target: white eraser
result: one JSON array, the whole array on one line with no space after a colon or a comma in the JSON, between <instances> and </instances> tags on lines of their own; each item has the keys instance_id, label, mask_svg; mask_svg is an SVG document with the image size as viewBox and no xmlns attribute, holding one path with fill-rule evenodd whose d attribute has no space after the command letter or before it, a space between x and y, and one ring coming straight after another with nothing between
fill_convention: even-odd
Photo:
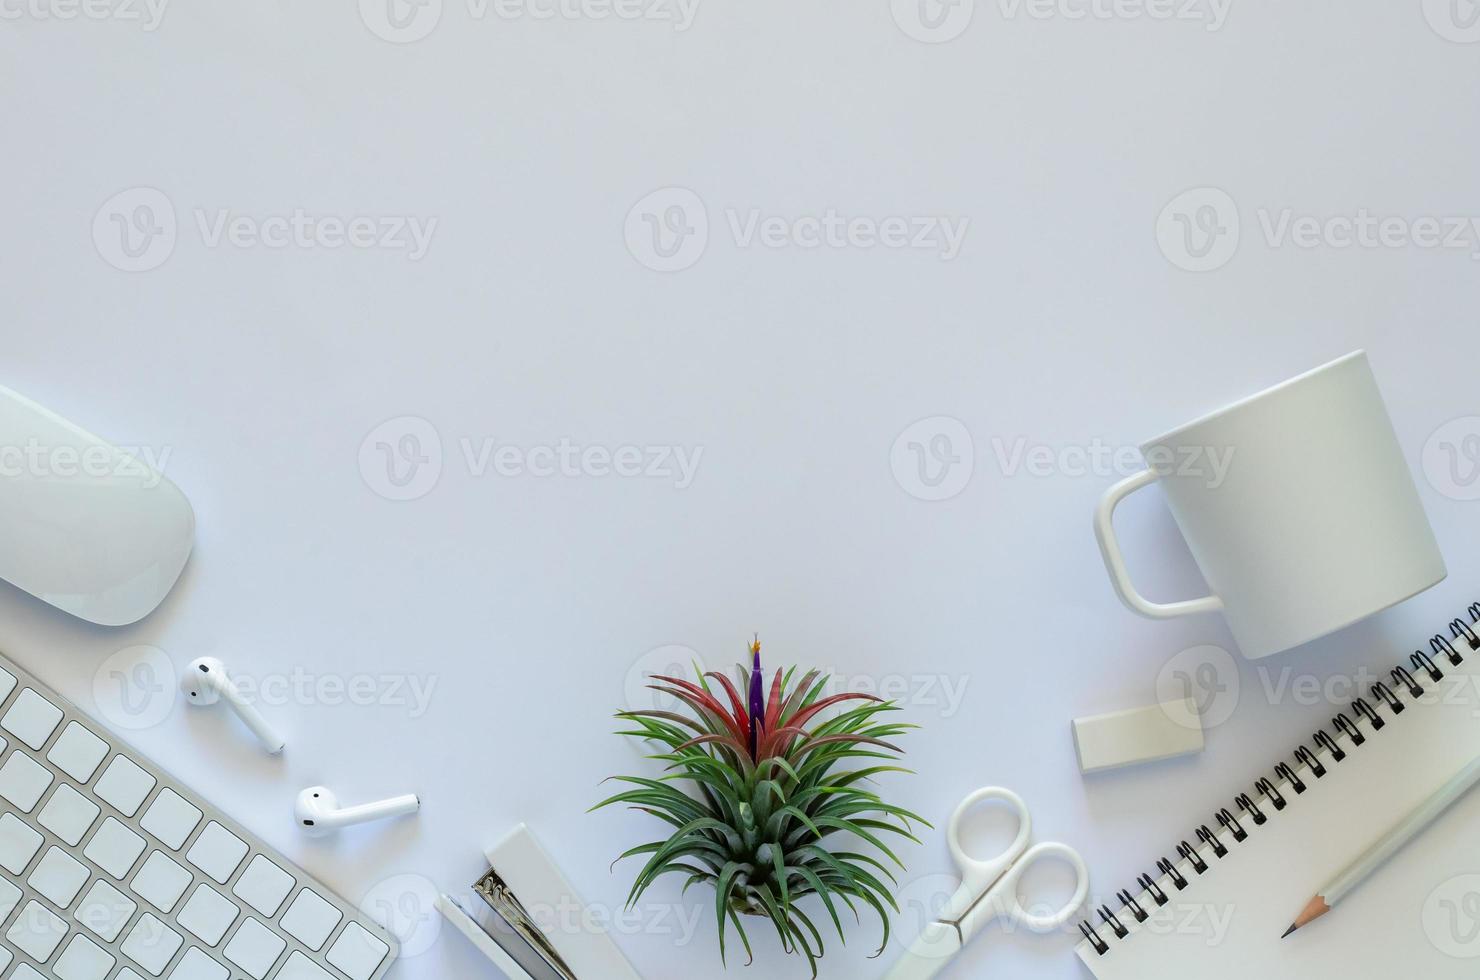
<instances>
[{"instance_id":1,"label":"white eraser","mask_svg":"<svg viewBox=\"0 0 1480 980\"><path fill-rule=\"evenodd\" d=\"M1076 749L1081 772L1085 774L1198 752L1205 747L1200 717L1195 700L1190 697L1149 706L1078 719L1072 722Z\"/></svg>"}]
</instances>

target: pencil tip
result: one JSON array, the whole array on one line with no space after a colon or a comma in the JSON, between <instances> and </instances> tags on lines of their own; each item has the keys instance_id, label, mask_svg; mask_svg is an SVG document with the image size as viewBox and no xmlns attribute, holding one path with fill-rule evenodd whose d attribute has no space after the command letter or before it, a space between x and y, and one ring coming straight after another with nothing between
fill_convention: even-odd
<instances>
[{"instance_id":1,"label":"pencil tip","mask_svg":"<svg viewBox=\"0 0 1480 980\"><path fill-rule=\"evenodd\" d=\"M1287 937L1298 929L1298 924L1293 924L1279 937L1282 939Z\"/></svg>"}]
</instances>

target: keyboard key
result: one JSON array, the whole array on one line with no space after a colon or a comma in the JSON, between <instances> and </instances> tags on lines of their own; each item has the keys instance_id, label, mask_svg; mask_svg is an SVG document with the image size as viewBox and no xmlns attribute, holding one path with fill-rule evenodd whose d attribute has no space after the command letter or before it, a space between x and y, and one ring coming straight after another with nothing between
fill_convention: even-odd
<instances>
[{"instance_id":1,"label":"keyboard key","mask_svg":"<svg viewBox=\"0 0 1480 980\"><path fill-rule=\"evenodd\" d=\"M171 974L169 980L225 980L229 975L228 969L213 960L196 947L191 947ZM331 974L324 974L332 980Z\"/></svg>"},{"instance_id":2,"label":"keyboard key","mask_svg":"<svg viewBox=\"0 0 1480 980\"><path fill-rule=\"evenodd\" d=\"M151 775L128 759L120 755L113 760L100 778L94 790L98 797L116 808L124 815L130 817L134 816L142 803L155 786L156 780Z\"/></svg>"},{"instance_id":3,"label":"keyboard key","mask_svg":"<svg viewBox=\"0 0 1480 980\"><path fill-rule=\"evenodd\" d=\"M114 878L121 881L147 846L145 840L110 815L103 823L83 852L85 856Z\"/></svg>"},{"instance_id":4,"label":"keyboard key","mask_svg":"<svg viewBox=\"0 0 1480 980\"><path fill-rule=\"evenodd\" d=\"M295 951L291 955L280 972L276 975L275 980L338 980L331 973L309 960L303 953Z\"/></svg>"},{"instance_id":5,"label":"keyboard key","mask_svg":"<svg viewBox=\"0 0 1480 980\"><path fill-rule=\"evenodd\" d=\"M62 783L38 815L39 823L73 848L78 845L100 813L100 808L69 785Z\"/></svg>"},{"instance_id":6,"label":"keyboard key","mask_svg":"<svg viewBox=\"0 0 1480 980\"><path fill-rule=\"evenodd\" d=\"M164 913L170 913L193 879L192 874L160 851L154 851L147 859L131 883L130 889Z\"/></svg>"},{"instance_id":7,"label":"keyboard key","mask_svg":"<svg viewBox=\"0 0 1480 980\"><path fill-rule=\"evenodd\" d=\"M208 885L202 884L196 888L177 916L177 923L210 946L215 946L238 916L239 908Z\"/></svg>"},{"instance_id":8,"label":"keyboard key","mask_svg":"<svg viewBox=\"0 0 1480 980\"><path fill-rule=\"evenodd\" d=\"M66 923L39 903L33 900L28 902L6 934L7 941L38 962L44 963L55 950L67 933L68 927ZM21 977L21 967L14 976Z\"/></svg>"},{"instance_id":9,"label":"keyboard key","mask_svg":"<svg viewBox=\"0 0 1480 980\"><path fill-rule=\"evenodd\" d=\"M14 954L2 946L0 946L0 972L10 965L14 958Z\"/></svg>"},{"instance_id":10,"label":"keyboard key","mask_svg":"<svg viewBox=\"0 0 1480 980\"><path fill-rule=\"evenodd\" d=\"M0 877L0 922L4 921L19 903L23 893L21 889L7 879ZM0 972L4 969L4 963L0 963Z\"/></svg>"},{"instance_id":11,"label":"keyboard key","mask_svg":"<svg viewBox=\"0 0 1480 980\"><path fill-rule=\"evenodd\" d=\"M70 722L47 755L47 759L80 784L87 784L108 751L107 743L75 721Z\"/></svg>"},{"instance_id":12,"label":"keyboard key","mask_svg":"<svg viewBox=\"0 0 1480 980\"><path fill-rule=\"evenodd\" d=\"M0 721L0 726L22 740L34 750L41 749L63 717L63 711L31 688L26 688Z\"/></svg>"},{"instance_id":13,"label":"keyboard key","mask_svg":"<svg viewBox=\"0 0 1480 980\"><path fill-rule=\"evenodd\" d=\"M263 855L257 855L252 859L246 870L233 888L234 893L262 915L270 919L274 917L295 883L293 876L274 864Z\"/></svg>"},{"instance_id":14,"label":"keyboard key","mask_svg":"<svg viewBox=\"0 0 1480 980\"><path fill-rule=\"evenodd\" d=\"M0 816L0 865L14 875L21 875L44 841L42 835L10 813Z\"/></svg>"},{"instance_id":15,"label":"keyboard key","mask_svg":"<svg viewBox=\"0 0 1480 980\"><path fill-rule=\"evenodd\" d=\"M167 786L159 794L141 819L140 826L172 849L178 850L203 817L201 811Z\"/></svg>"},{"instance_id":16,"label":"keyboard key","mask_svg":"<svg viewBox=\"0 0 1480 980\"><path fill-rule=\"evenodd\" d=\"M44 977L27 964L21 964L11 976L10 980L48 980L48 978Z\"/></svg>"},{"instance_id":17,"label":"keyboard key","mask_svg":"<svg viewBox=\"0 0 1480 980\"><path fill-rule=\"evenodd\" d=\"M79 935L72 940L52 968L58 980L103 980L115 964L117 959L83 936Z\"/></svg>"},{"instance_id":18,"label":"keyboard key","mask_svg":"<svg viewBox=\"0 0 1480 980\"><path fill-rule=\"evenodd\" d=\"M120 947L121 951L153 976L159 977L184 941L180 935L156 917L147 912L142 915Z\"/></svg>"},{"instance_id":19,"label":"keyboard key","mask_svg":"<svg viewBox=\"0 0 1480 980\"><path fill-rule=\"evenodd\" d=\"M218 823L211 821L187 853L187 860L220 884L226 884L248 852L248 845Z\"/></svg>"},{"instance_id":20,"label":"keyboard key","mask_svg":"<svg viewBox=\"0 0 1480 980\"><path fill-rule=\"evenodd\" d=\"M389 951L389 946L356 923L350 922L330 949L327 955L328 962L342 971L352 980L369 980Z\"/></svg>"},{"instance_id":21,"label":"keyboard key","mask_svg":"<svg viewBox=\"0 0 1480 980\"><path fill-rule=\"evenodd\" d=\"M98 879L93 884L73 915L74 919L110 943L116 939L137 908L137 904L104 880Z\"/></svg>"},{"instance_id":22,"label":"keyboard key","mask_svg":"<svg viewBox=\"0 0 1480 980\"><path fill-rule=\"evenodd\" d=\"M54 845L45 854L27 881L32 888L59 908L66 910L90 876L88 868Z\"/></svg>"},{"instance_id":23,"label":"keyboard key","mask_svg":"<svg viewBox=\"0 0 1480 980\"><path fill-rule=\"evenodd\" d=\"M238 930L224 949L224 956L256 980L263 980L286 946L286 942L254 918L248 918Z\"/></svg>"},{"instance_id":24,"label":"keyboard key","mask_svg":"<svg viewBox=\"0 0 1480 980\"><path fill-rule=\"evenodd\" d=\"M15 751L0 769L0 794L23 812L30 813L53 780L51 772L20 751Z\"/></svg>"},{"instance_id":25,"label":"keyboard key","mask_svg":"<svg viewBox=\"0 0 1480 980\"><path fill-rule=\"evenodd\" d=\"M283 916L280 926L310 949L316 951L320 950L342 916L338 909L308 889L303 889Z\"/></svg>"},{"instance_id":26,"label":"keyboard key","mask_svg":"<svg viewBox=\"0 0 1480 980\"><path fill-rule=\"evenodd\" d=\"M16 686L17 682L15 676L7 670L0 668L0 703L2 703ZM0 966L0 970L3 970L3 966Z\"/></svg>"},{"instance_id":27,"label":"keyboard key","mask_svg":"<svg viewBox=\"0 0 1480 980\"><path fill-rule=\"evenodd\" d=\"M128 967L124 967L113 980L146 980L142 977L138 973Z\"/></svg>"}]
</instances>

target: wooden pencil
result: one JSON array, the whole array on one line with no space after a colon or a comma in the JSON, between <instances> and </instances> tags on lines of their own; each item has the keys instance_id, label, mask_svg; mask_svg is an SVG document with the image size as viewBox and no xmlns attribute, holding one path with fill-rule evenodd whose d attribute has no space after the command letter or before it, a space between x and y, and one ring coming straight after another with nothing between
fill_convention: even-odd
<instances>
[{"instance_id":1,"label":"wooden pencil","mask_svg":"<svg viewBox=\"0 0 1480 980\"><path fill-rule=\"evenodd\" d=\"M1364 852L1314 896L1305 906L1281 938L1285 937L1329 912L1336 904L1407 844L1421 833L1452 805L1480 781L1480 757L1477 757Z\"/></svg>"}]
</instances>

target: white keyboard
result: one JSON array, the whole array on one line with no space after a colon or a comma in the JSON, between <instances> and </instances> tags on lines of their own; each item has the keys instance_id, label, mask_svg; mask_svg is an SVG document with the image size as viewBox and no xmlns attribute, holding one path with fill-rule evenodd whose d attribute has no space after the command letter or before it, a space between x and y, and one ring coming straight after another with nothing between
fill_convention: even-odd
<instances>
[{"instance_id":1,"label":"white keyboard","mask_svg":"<svg viewBox=\"0 0 1480 980\"><path fill-rule=\"evenodd\" d=\"M179 783L8 659L0 656L0 976L7 980L244 980L379 980L396 957L396 942L385 930Z\"/></svg>"}]
</instances>

